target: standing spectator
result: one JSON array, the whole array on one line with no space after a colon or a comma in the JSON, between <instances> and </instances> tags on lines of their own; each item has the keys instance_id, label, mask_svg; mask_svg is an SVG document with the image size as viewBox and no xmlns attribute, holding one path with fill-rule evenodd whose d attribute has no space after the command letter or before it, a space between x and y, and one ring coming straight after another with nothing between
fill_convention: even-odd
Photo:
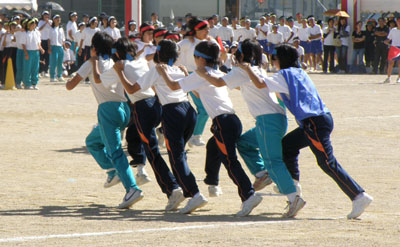
<instances>
[{"instance_id":1,"label":"standing spectator","mask_svg":"<svg viewBox=\"0 0 400 247\"><path fill-rule=\"evenodd\" d=\"M7 22L4 22L0 21L0 26L2 27L0 31L0 59L1 57L0 64L0 82L3 83L3 84L0 84L0 88L2 87L4 83L5 75L6 71L5 70L5 63L2 62L4 57L6 56L4 49L4 41L7 35L7 33L9 30L9 26Z\"/></svg>"},{"instance_id":2,"label":"standing spectator","mask_svg":"<svg viewBox=\"0 0 400 247\"><path fill-rule=\"evenodd\" d=\"M310 60L311 44L309 39L310 33L310 27L309 27L306 19L302 19L302 28L301 26L298 30L298 36L300 41L300 45L304 48L305 55L304 56L304 63L312 65L310 64L312 64Z\"/></svg>"},{"instance_id":3,"label":"standing spectator","mask_svg":"<svg viewBox=\"0 0 400 247\"><path fill-rule=\"evenodd\" d=\"M21 83L23 79L24 69L23 65L25 57L23 47L26 43L26 38L27 30L26 26L28 19L26 19L21 22L21 28L17 28L17 31L15 32L15 36L17 44L16 68L16 74L15 81L16 87L17 89L21 89Z\"/></svg>"},{"instance_id":4,"label":"standing spectator","mask_svg":"<svg viewBox=\"0 0 400 247\"><path fill-rule=\"evenodd\" d=\"M220 28L221 26L221 24L219 22L219 16L217 14L213 14L215 15L212 15L212 18L214 22L215 27Z\"/></svg>"},{"instance_id":5,"label":"standing spectator","mask_svg":"<svg viewBox=\"0 0 400 247\"><path fill-rule=\"evenodd\" d=\"M238 42L239 38L242 34L241 35L242 29L243 28L239 25L238 24L238 19L237 17L233 17L232 20L232 27L234 35L233 37L233 41L234 41Z\"/></svg>"},{"instance_id":6,"label":"standing spectator","mask_svg":"<svg viewBox=\"0 0 400 247\"><path fill-rule=\"evenodd\" d=\"M75 41L75 34L78 30L77 24L76 22L78 17L76 12L70 12L69 15L69 20L66 27L67 30L66 31L67 33L66 38L71 41L71 48L69 49L73 50L74 54L76 52L76 48L78 45Z\"/></svg>"},{"instance_id":7,"label":"standing spectator","mask_svg":"<svg viewBox=\"0 0 400 247\"><path fill-rule=\"evenodd\" d=\"M324 28L324 51L323 68L323 72L326 73L328 72L328 58L329 60L329 72L332 73L334 72L334 61L335 53L334 38L335 32L334 21L333 17L328 20L328 26Z\"/></svg>"},{"instance_id":8,"label":"standing spectator","mask_svg":"<svg viewBox=\"0 0 400 247\"><path fill-rule=\"evenodd\" d=\"M263 52L266 53L268 52L268 45L267 37L268 33L270 30L268 25L266 22L265 24L266 20L265 16L260 18L260 23L256 26L257 40L259 44L263 47Z\"/></svg>"},{"instance_id":9,"label":"standing spectator","mask_svg":"<svg viewBox=\"0 0 400 247\"><path fill-rule=\"evenodd\" d=\"M164 27L163 23L162 22L158 20L158 14L156 13L152 13L151 16L151 25L153 25L155 29Z\"/></svg>"},{"instance_id":10,"label":"standing spectator","mask_svg":"<svg viewBox=\"0 0 400 247\"><path fill-rule=\"evenodd\" d=\"M385 25L385 21L382 17L378 19L378 27L376 27L375 32L375 52L374 63L373 72L375 75L378 71L378 66L379 68L379 72L380 74L384 74L387 63L388 45L384 43L387 38L389 31L389 27Z\"/></svg>"},{"instance_id":11,"label":"standing spectator","mask_svg":"<svg viewBox=\"0 0 400 247\"><path fill-rule=\"evenodd\" d=\"M283 16L282 15L279 19L279 23L278 32L282 33L284 38L284 42L287 43L293 36L294 35L291 29L288 25L285 24L285 17Z\"/></svg>"},{"instance_id":12,"label":"standing spectator","mask_svg":"<svg viewBox=\"0 0 400 247\"><path fill-rule=\"evenodd\" d=\"M292 31L293 35L291 37L288 41L289 44L293 44L295 36L296 37L298 37L298 29L299 29L295 24L293 17L288 17L287 20L288 25Z\"/></svg>"},{"instance_id":13,"label":"standing spectator","mask_svg":"<svg viewBox=\"0 0 400 247\"><path fill-rule=\"evenodd\" d=\"M182 35L186 35L189 30L188 25L188 24L192 18L193 18L192 13L187 13L185 16L185 23L182 27Z\"/></svg>"},{"instance_id":14,"label":"standing spectator","mask_svg":"<svg viewBox=\"0 0 400 247\"><path fill-rule=\"evenodd\" d=\"M369 72L373 71L371 69L371 67L373 67L375 52L375 43L374 45L375 37L375 31L374 26L372 21L369 21L367 24L365 34L366 39L365 42L365 60L366 68Z\"/></svg>"},{"instance_id":15,"label":"standing spectator","mask_svg":"<svg viewBox=\"0 0 400 247\"><path fill-rule=\"evenodd\" d=\"M211 37L216 38L218 35L218 29L214 24L214 20L211 16L209 19L208 17L209 29L209 33Z\"/></svg>"},{"instance_id":16,"label":"standing spectator","mask_svg":"<svg viewBox=\"0 0 400 247\"><path fill-rule=\"evenodd\" d=\"M387 45L391 40L391 46L396 46L394 47L400 48L400 18L397 18L396 22L397 26L390 31L388 37L386 41ZM398 57L390 61L389 61L389 62L387 74L388 76L384 82L385 83L390 83L391 81L391 79L390 79L394 65L396 61L399 61L399 57ZM400 83L400 62L398 62L399 72L398 70L399 75L396 82L399 83Z\"/></svg>"},{"instance_id":17,"label":"standing spectator","mask_svg":"<svg viewBox=\"0 0 400 247\"><path fill-rule=\"evenodd\" d=\"M15 21L11 21L10 23L9 21L9 30L6 34L5 38L3 42L4 50L4 54L3 61L5 62L4 67L3 83L5 84L5 82L8 64L8 59L11 58L12 60L12 64L14 75L14 79L16 76L16 60L17 48L17 44L15 36L15 32L16 30L17 24Z\"/></svg>"},{"instance_id":18,"label":"standing spectator","mask_svg":"<svg viewBox=\"0 0 400 247\"><path fill-rule=\"evenodd\" d=\"M348 72L347 59L347 55L349 43L350 29L349 25L347 23L347 19L343 17L342 16L339 20L338 29L338 34L340 38L341 44L341 46L337 48L338 57L339 61L339 73L346 73Z\"/></svg>"},{"instance_id":19,"label":"standing spectator","mask_svg":"<svg viewBox=\"0 0 400 247\"><path fill-rule=\"evenodd\" d=\"M183 22L183 20L179 18L178 20L177 18L176 24L176 28L175 26L173 31L178 33L184 35Z\"/></svg>"},{"instance_id":20,"label":"standing spectator","mask_svg":"<svg viewBox=\"0 0 400 247\"><path fill-rule=\"evenodd\" d=\"M41 45L45 52L45 53L40 55L40 60L45 62L40 63L39 73L40 73L42 77L49 77L48 73L49 65L48 41L49 37L49 33L51 29L52 22L49 17L51 17L50 16L48 11L43 11L38 26L39 30L41 34Z\"/></svg>"},{"instance_id":21,"label":"standing spectator","mask_svg":"<svg viewBox=\"0 0 400 247\"><path fill-rule=\"evenodd\" d=\"M222 41L225 41L228 46L228 47L232 44L233 40L234 33L232 28L228 26L229 22L229 18L228 17L224 17L222 20L222 25L218 30L218 34L221 38Z\"/></svg>"},{"instance_id":22,"label":"standing spectator","mask_svg":"<svg viewBox=\"0 0 400 247\"><path fill-rule=\"evenodd\" d=\"M58 14L53 16L52 30L50 31L49 40L50 67L50 82L56 82L58 80L60 82L65 82L62 76L63 72L64 45L65 40L64 29L60 26L61 18ZM56 79L57 75L57 80Z\"/></svg>"},{"instance_id":23,"label":"standing spectator","mask_svg":"<svg viewBox=\"0 0 400 247\"><path fill-rule=\"evenodd\" d=\"M86 23L85 24L86 26L89 22L89 15L87 14L83 14L82 17L82 22Z\"/></svg>"},{"instance_id":24,"label":"standing spectator","mask_svg":"<svg viewBox=\"0 0 400 247\"><path fill-rule=\"evenodd\" d=\"M83 43L80 42L83 40L83 35L85 27L86 29L86 24L83 22L82 22L78 24L78 31L75 35L75 41L77 44L77 48L78 50L82 48L79 46ZM79 69L84 62L84 54L79 55L78 53L77 60L77 66Z\"/></svg>"},{"instance_id":25,"label":"standing spectator","mask_svg":"<svg viewBox=\"0 0 400 247\"><path fill-rule=\"evenodd\" d=\"M121 36L120 30L116 27L117 25L117 21L115 17L114 16L110 16L108 19L108 23L109 25L104 31L112 37L114 41L118 41L117 40L122 37Z\"/></svg>"},{"instance_id":26,"label":"standing spectator","mask_svg":"<svg viewBox=\"0 0 400 247\"><path fill-rule=\"evenodd\" d=\"M70 78L75 71L76 71L75 60L76 60L75 55L71 49L70 50L71 42L69 41L65 41L65 45L63 51L64 51L63 62L63 68L64 70L63 75L66 76L70 76Z\"/></svg>"},{"instance_id":27,"label":"standing spectator","mask_svg":"<svg viewBox=\"0 0 400 247\"><path fill-rule=\"evenodd\" d=\"M239 42L242 42L247 39L254 40L256 40L256 36L257 37L255 29L251 28L251 23L250 19L246 19L245 23L245 27L242 31L242 35Z\"/></svg>"},{"instance_id":28,"label":"standing spectator","mask_svg":"<svg viewBox=\"0 0 400 247\"><path fill-rule=\"evenodd\" d=\"M93 37L95 33L99 32L101 30L96 26L98 26L98 22L97 17L93 16L89 21L89 26L84 29L81 42L79 46L78 56L79 54L81 57L82 53L84 57L84 61L88 60L90 57L90 48L92 44L92 37Z\"/></svg>"},{"instance_id":29,"label":"standing spectator","mask_svg":"<svg viewBox=\"0 0 400 247\"><path fill-rule=\"evenodd\" d=\"M137 26L137 24L135 20L130 20L128 23L128 28L129 30L128 37L134 36L135 38L139 32L136 30Z\"/></svg>"},{"instance_id":30,"label":"standing spectator","mask_svg":"<svg viewBox=\"0 0 400 247\"><path fill-rule=\"evenodd\" d=\"M301 28L303 25L303 21L302 23L303 17L301 13L297 13L296 16L296 22L293 24L299 28Z\"/></svg>"},{"instance_id":31,"label":"standing spectator","mask_svg":"<svg viewBox=\"0 0 400 247\"><path fill-rule=\"evenodd\" d=\"M365 41L366 37L364 32L360 29L362 29L362 22L358 21L356 25L356 27L352 34L353 47L352 62L352 67L351 69L352 73L365 73L365 68L363 60L364 60L365 46Z\"/></svg>"},{"instance_id":32,"label":"standing spectator","mask_svg":"<svg viewBox=\"0 0 400 247\"><path fill-rule=\"evenodd\" d=\"M283 34L279 32L278 31L278 25L273 25L272 28L272 32L269 32L267 36L268 42L268 53L269 61L272 61L272 55L274 50L276 46L283 43L284 41ZM272 66L274 66L274 63L272 63Z\"/></svg>"},{"instance_id":33,"label":"standing spectator","mask_svg":"<svg viewBox=\"0 0 400 247\"><path fill-rule=\"evenodd\" d=\"M322 57L321 57L323 49L322 38L322 31L320 26L315 24L315 18L312 16L308 18L308 19L310 27L310 33L309 40L311 40L311 47L310 54L314 71L318 70L317 69L317 64L323 63L322 62Z\"/></svg>"}]
</instances>

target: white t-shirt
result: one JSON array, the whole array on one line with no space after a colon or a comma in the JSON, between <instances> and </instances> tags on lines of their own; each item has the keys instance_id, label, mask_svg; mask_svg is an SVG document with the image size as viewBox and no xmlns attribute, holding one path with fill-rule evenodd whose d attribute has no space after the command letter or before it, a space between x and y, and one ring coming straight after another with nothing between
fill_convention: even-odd
<instances>
[{"instance_id":1,"label":"white t-shirt","mask_svg":"<svg viewBox=\"0 0 400 247\"><path fill-rule=\"evenodd\" d=\"M257 37L255 29L251 28L249 29L244 28L241 32L242 32L242 37L240 39L241 43L242 42L246 39L254 40Z\"/></svg>"},{"instance_id":2,"label":"white t-shirt","mask_svg":"<svg viewBox=\"0 0 400 247\"><path fill-rule=\"evenodd\" d=\"M28 31L26 35L26 49L29 50L39 50L39 45L41 42L40 32L39 32L35 30L33 31Z\"/></svg>"},{"instance_id":3,"label":"white t-shirt","mask_svg":"<svg viewBox=\"0 0 400 247\"><path fill-rule=\"evenodd\" d=\"M283 34L279 32L275 33L271 32L270 33L269 32L267 36L268 42L269 42L275 45L280 44L284 42Z\"/></svg>"},{"instance_id":4,"label":"white t-shirt","mask_svg":"<svg viewBox=\"0 0 400 247\"><path fill-rule=\"evenodd\" d=\"M340 37L340 39L342 43L343 46L349 46L349 38L351 34L350 31L350 27L348 24L345 29L346 32L348 32L349 36L345 37Z\"/></svg>"},{"instance_id":5,"label":"white t-shirt","mask_svg":"<svg viewBox=\"0 0 400 247\"><path fill-rule=\"evenodd\" d=\"M40 20L38 24L38 25L39 30L44 24L45 26L41 31L40 29L41 35L41 39L44 40L48 40L49 36L49 33L52 27L51 24L52 26L52 20L49 20L49 21L48 25L44 20Z\"/></svg>"},{"instance_id":6,"label":"white t-shirt","mask_svg":"<svg viewBox=\"0 0 400 247\"><path fill-rule=\"evenodd\" d=\"M153 44L151 43L144 43L143 41L139 40L135 40L135 44L136 43L138 47L137 52L138 53L144 49L146 45L149 46L147 45L153 46ZM144 59L145 57L145 52L144 50L142 54L141 52L141 55L136 59Z\"/></svg>"},{"instance_id":7,"label":"white t-shirt","mask_svg":"<svg viewBox=\"0 0 400 247\"><path fill-rule=\"evenodd\" d=\"M298 32L299 30L297 26L292 26L294 27L291 27L293 34L293 35L288 41L289 44L293 44L293 41L295 37L298 37Z\"/></svg>"},{"instance_id":8,"label":"white t-shirt","mask_svg":"<svg viewBox=\"0 0 400 247\"><path fill-rule=\"evenodd\" d=\"M95 33L99 32L100 30L99 28L95 28L93 29L89 27L86 27L83 32L82 39L84 40L83 45L83 47L88 46L90 47L92 44L92 39Z\"/></svg>"},{"instance_id":9,"label":"white t-shirt","mask_svg":"<svg viewBox=\"0 0 400 247\"><path fill-rule=\"evenodd\" d=\"M296 49L299 57L300 59L300 57L305 55L305 51L303 47L299 45L300 46Z\"/></svg>"},{"instance_id":10,"label":"white t-shirt","mask_svg":"<svg viewBox=\"0 0 400 247\"><path fill-rule=\"evenodd\" d=\"M392 40L392 46L400 47L400 30L396 27L394 28L389 32L388 39Z\"/></svg>"},{"instance_id":11,"label":"white t-shirt","mask_svg":"<svg viewBox=\"0 0 400 247\"><path fill-rule=\"evenodd\" d=\"M17 43L18 42L14 41L15 35L10 33L8 33L6 37L6 42L5 47L8 48L15 48L17 47Z\"/></svg>"},{"instance_id":12,"label":"white t-shirt","mask_svg":"<svg viewBox=\"0 0 400 247\"><path fill-rule=\"evenodd\" d=\"M316 35L321 34L321 36L318 38L314 38L311 40L320 40L322 39L322 31L320 26L318 25L314 25L314 27L310 27L310 36L312 35Z\"/></svg>"},{"instance_id":13,"label":"white t-shirt","mask_svg":"<svg viewBox=\"0 0 400 247\"><path fill-rule=\"evenodd\" d=\"M224 64L228 69L232 69L233 65L232 67L233 60L232 62L232 57L233 55L229 53L227 53L227 57L225 61L224 60Z\"/></svg>"},{"instance_id":14,"label":"white t-shirt","mask_svg":"<svg viewBox=\"0 0 400 247\"><path fill-rule=\"evenodd\" d=\"M99 105L106 102L126 102L127 100L124 94L124 89L122 83L112 83L106 87L104 83L95 83L93 78L92 65L91 61L89 59L81 66L77 73L83 78L89 77L89 79L91 82L90 86L91 86L94 95ZM99 66L100 74L107 70L113 69L114 62L110 59L104 60L100 56L98 66Z\"/></svg>"},{"instance_id":15,"label":"white t-shirt","mask_svg":"<svg viewBox=\"0 0 400 247\"><path fill-rule=\"evenodd\" d=\"M283 35L283 37L285 41L290 37L292 30L288 25L279 25L278 28L278 32L282 33Z\"/></svg>"},{"instance_id":16,"label":"white t-shirt","mask_svg":"<svg viewBox=\"0 0 400 247\"><path fill-rule=\"evenodd\" d=\"M135 61L124 61L124 73L126 77L131 83L135 83L144 75L149 71L146 61L142 60L137 60ZM114 68L111 68L100 75L101 80L105 85L107 87L113 86L117 84L122 84ZM127 94L132 103L155 96L154 91L150 88L144 90L140 90L133 94Z\"/></svg>"},{"instance_id":17,"label":"white t-shirt","mask_svg":"<svg viewBox=\"0 0 400 247\"><path fill-rule=\"evenodd\" d=\"M332 30L324 39L324 45L331 46L335 45L334 44L334 36L335 30ZM330 29L329 27L325 27L323 31L324 34L327 34L328 33Z\"/></svg>"},{"instance_id":18,"label":"white t-shirt","mask_svg":"<svg viewBox=\"0 0 400 247\"><path fill-rule=\"evenodd\" d=\"M210 26L209 31L209 35L213 37L214 38L216 38L218 36L218 32L219 28L214 26L212 29Z\"/></svg>"},{"instance_id":19,"label":"white t-shirt","mask_svg":"<svg viewBox=\"0 0 400 247\"><path fill-rule=\"evenodd\" d=\"M121 39L121 34L119 29L115 27L114 28L108 27L105 30L105 32L111 36L114 40L115 41L119 39L120 37Z\"/></svg>"},{"instance_id":20,"label":"white t-shirt","mask_svg":"<svg viewBox=\"0 0 400 247\"><path fill-rule=\"evenodd\" d=\"M218 116L224 114L234 114L235 112L233 108L233 105L229 97L228 91L226 86L220 87L216 87L204 79L200 77L197 73L193 73L188 76L178 81L184 92L196 91L199 93L201 102L203 103L205 109L209 116L213 119ZM221 71L212 69L206 66L208 73L216 77L221 77L225 75Z\"/></svg>"},{"instance_id":21,"label":"white t-shirt","mask_svg":"<svg viewBox=\"0 0 400 247\"><path fill-rule=\"evenodd\" d=\"M231 27L227 27L221 26L218 30L218 36L222 39L220 40L227 41L231 41L231 37L233 40L234 32L233 34L233 29Z\"/></svg>"},{"instance_id":22,"label":"white t-shirt","mask_svg":"<svg viewBox=\"0 0 400 247\"><path fill-rule=\"evenodd\" d=\"M234 35L233 37L233 41L238 41L239 38L242 34L243 28L237 25L237 29L233 29L232 27Z\"/></svg>"},{"instance_id":23,"label":"white t-shirt","mask_svg":"<svg viewBox=\"0 0 400 247\"><path fill-rule=\"evenodd\" d=\"M264 81L268 88L270 92L274 92L279 93L286 94L287 97L290 98L288 85L285 79L282 74L276 73L270 77L269 76L265 77L264 75L261 75L261 77Z\"/></svg>"},{"instance_id":24,"label":"white t-shirt","mask_svg":"<svg viewBox=\"0 0 400 247\"><path fill-rule=\"evenodd\" d=\"M22 31L24 30L20 31L19 31L15 33L16 40L17 46L17 48L22 50L24 48L21 46L26 44L26 38L27 34L26 31Z\"/></svg>"},{"instance_id":25,"label":"white t-shirt","mask_svg":"<svg viewBox=\"0 0 400 247\"><path fill-rule=\"evenodd\" d=\"M299 28L301 28L303 26L302 22L295 21L294 25Z\"/></svg>"},{"instance_id":26,"label":"white t-shirt","mask_svg":"<svg viewBox=\"0 0 400 247\"><path fill-rule=\"evenodd\" d=\"M64 40L65 42L65 37L63 28L59 27L55 27L53 28L52 28L49 34L49 37L51 46L63 46Z\"/></svg>"},{"instance_id":27,"label":"white t-shirt","mask_svg":"<svg viewBox=\"0 0 400 247\"><path fill-rule=\"evenodd\" d=\"M76 22L68 21L66 28L67 35L66 35L68 40L75 41L73 38L74 38L69 35L69 31L72 30L72 34L74 37L75 33L79 30L78 29Z\"/></svg>"},{"instance_id":28,"label":"white t-shirt","mask_svg":"<svg viewBox=\"0 0 400 247\"><path fill-rule=\"evenodd\" d=\"M153 59L149 60L148 61L146 57L149 55L155 54L156 52L157 47L154 45L151 46L149 46L144 48L144 52L142 54L141 58L143 58L148 62L148 66L149 68L153 68L155 65L154 61Z\"/></svg>"},{"instance_id":29,"label":"white t-shirt","mask_svg":"<svg viewBox=\"0 0 400 247\"><path fill-rule=\"evenodd\" d=\"M83 37L83 30L82 32L78 31L79 32L76 32L74 36L75 38L75 42L77 42L77 45L75 46L80 46L80 43ZM84 44L83 45L84 47Z\"/></svg>"},{"instance_id":30,"label":"white t-shirt","mask_svg":"<svg viewBox=\"0 0 400 247\"><path fill-rule=\"evenodd\" d=\"M154 86L160 102L163 105L174 103L187 102L188 100L187 94L181 89L175 90L171 90L166 83L155 67L153 67L143 76L136 82L140 85L143 90L150 88ZM167 73L173 80L177 80L181 79L185 77L184 73L176 66L167 66Z\"/></svg>"},{"instance_id":31,"label":"white t-shirt","mask_svg":"<svg viewBox=\"0 0 400 247\"><path fill-rule=\"evenodd\" d=\"M228 74L222 77L222 78L230 89L234 89L240 86L240 90L245 101L247 103L250 114L255 118L262 115L269 114L275 114L277 113L285 115L285 110L280 105L276 103L277 101L275 94L270 92L267 88L260 89L256 87L250 79L246 71L238 67L234 67ZM264 74L266 78L266 73L262 69L257 66L253 66L252 70L258 75ZM275 97L275 101L272 100L272 97Z\"/></svg>"},{"instance_id":32,"label":"white t-shirt","mask_svg":"<svg viewBox=\"0 0 400 247\"><path fill-rule=\"evenodd\" d=\"M76 60L74 52L70 49L64 49L64 55L63 62L72 62L70 61L74 62Z\"/></svg>"},{"instance_id":33,"label":"white t-shirt","mask_svg":"<svg viewBox=\"0 0 400 247\"><path fill-rule=\"evenodd\" d=\"M200 40L196 38L194 38L194 42L192 43L189 39L185 39L177 43L180 48L180 52L176 65L184 65L187 69L190 72L195 71L197 67L194 60L194 56L193 56L196 45L205 40ZM213 42L217 43L213 38L212 41Z\"/></svg>"},{"instance_id":34,"label":"white t-shirt","mask_svg":"<svg viewBox=\"0 0 400 247\"><path fill-rule=\"evenodd\" d=\"M259 24L257 25L255 29L258 31L257 40L266 40L267 38L267 34L266 36L263 32L265 32L268 34L269 30L270 32L269 25L264 23L264 25L262 26ZM260 31L264 31L262 32Z\"/></svg>"},{"instance_id":35,"label":"white t-shirt","mask_svg":"<svg viewBox=\"0 0 400 247\"><path fill-rule=\"evenodd\" d=\"M128 36L128 37L132 35L135 36L136 36L136 34L140 33L137 31L129 31Z\"/></svg>"},{"instance_id":36,"label":"white t-shirt","mask_svg":"<svg viewBox=\"0 0 400 247\"><path fill-rule=\"evenodd\" d=\"M302 27L301 26L298 30L298 36L301 42L302 41L307 41L309 40L310 32L310 27L307 26L306 28Z\"/></svg>"}]
</instances>

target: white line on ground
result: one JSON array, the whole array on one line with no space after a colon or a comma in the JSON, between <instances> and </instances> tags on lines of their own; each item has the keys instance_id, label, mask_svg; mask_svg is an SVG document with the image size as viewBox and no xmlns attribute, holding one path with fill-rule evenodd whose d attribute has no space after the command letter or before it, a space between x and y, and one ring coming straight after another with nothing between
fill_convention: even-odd
<instances>
[{"instance_id":1,"label":"white line on ground","mask_svg":"<svg viewBox=\"0 0 400 247\"><path fill-rule=\"evenodd\" d=\"M291 221L262 221L260 222L238 222L222 224L195 225L191 225L178 227L152 228L120 231L103 232L85 233L60 234L51 235L33 236L6 238L0 239L0 243L21 242L40 240L54 239L65 238L79 238L84 237L105 236L109 235L130 234L134 233L157 232L180 231L196 229L205 229L227 227L234 227L241 226L275 224L285 224L293 222Z\"/></svg>"}]
</instances>

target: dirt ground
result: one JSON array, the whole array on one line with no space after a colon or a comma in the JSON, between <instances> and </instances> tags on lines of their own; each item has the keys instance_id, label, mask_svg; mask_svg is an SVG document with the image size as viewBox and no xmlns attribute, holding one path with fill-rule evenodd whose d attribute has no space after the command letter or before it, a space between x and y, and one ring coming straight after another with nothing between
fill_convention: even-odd
<instances>
[{"instance_id":1,"label":"dirt ground","mask_svg":"<svg viewBox=\"0 0 400 247\"><path fill-rule=\"evenodd\" d=\"M264 200L249 217L241 218L234 217L241 204L234 185L228 178L225 168L221 173L221 184L224 194L218 198L210 198L207 206L191 215L163 212L167 200L156 184L152 170L148 167L148 171L153 181L141 187L146 196L130 210L119 210L114 207L120 203L124 194L122 184L104 190L105 172L101 170L84 146L85 137L96 122L96 103L89 85L82 84L72 91L67 91L63 84L50 84L48 80L41 80L38 91L0 91L0 246L232 246L400 246L400 198L398 194L400 182L400 112L400 85L383 85L384 76L360 75L328 75L314 74L312 76L323 99L332 112L335 122L332 140L336 156L344 168L375 198L360 220L347 220L346 215L351 211L351 202L331 179L321 171L309 149L303 150L300 158L303 195L308 204L294 220L284 220L280 216L286 205L286 198L274 195L271 186L263 190ZM196 147L188 151L189 164L197 179L201 191L208 197L207 187L202 181L204 173L205 147ZM236 110L246 130L253 126L254 122L239 92L230 92ZM289 131L297 125L289 115ZM209 138L209 121L203 139ZM164 158L168 159L165 150L162 150Z\"/></svg>"}]
</instances>

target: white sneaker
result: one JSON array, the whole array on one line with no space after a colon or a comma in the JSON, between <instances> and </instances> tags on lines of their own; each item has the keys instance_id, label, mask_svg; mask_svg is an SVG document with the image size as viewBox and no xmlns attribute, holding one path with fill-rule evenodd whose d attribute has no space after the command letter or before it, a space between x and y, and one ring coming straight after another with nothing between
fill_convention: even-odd
<instances>
[{"instance_id":1,"label":"white sneaker","mask_svg":"<svg viewBox=\"0 0 400 247\"><path fill-rule=\"evenodd\" d=\"M58 80L56 81L61 82L65 82L65 80L61 77L60 77L56 79Z\"/></svg>"},{"instance_id":2,"label":"white sneaker","mask_svg":"<svg viewBox=\"0 0 400 247\"><path fill-rule=\"evenodd\" d=\"M30 87L24 86L24 89L27 90L33 90L33 86L28 86Z\"/></svg>"},{"instance_id":3,"label":"white sneaker","mask_svg":"<svg viewBox=\"0 0 400 247\"><path fill-rule=\"evenodd\" d=\"M353 204L351 213L347 215L347 218L350 219L354 219L360 216L373 200L373 198L369 195L366 193L364 192L360 194L353 200L352 204Z\"/></svg>"},{"instance_id":4,"label":"white sneaker","mask_svg":"<svg viewBox=\"0 0 400 247\"><path fill-rule=\"evenodd\" d=\"M160 128L156 128L156 133L158 141L158 143L159 147L164 148L165 148L165 138L163 133L161 133Z\"/></svg>"},{"instance_id":5,"label":"white sneaker","mask_svg":"<svg viewBox=\"0 0 400 247\"><path fill-rule=\"evenodd\" d=\"M127 209L131 207L134 204L142 199L143 199L144 196L142 191L137 189L131 188L126 194L124 197L122 203L116 208L123 209Z\"/></svg>"},{"instance_id":6,"label":"white sneaker","mask_svg":"<svg viewBox=\"0 0 400 247\"><path fill-rule=\"evenodd\" d=\"M198 146L204 146L207 144L201 139L201 135L193 135L190 139L188 143L189 145L189 147Z\"/></svg>"},{"instance_id":7,"label":"white sneaker","mask_svg":"<svg viewBox=\"0 0 400 247\"><path fill-rule=\"evenodd\" d=\"M58 81L54 78L52 78L51 77L50 82L56 82Z\"/></svg>"},{"instance_id":8,"label":"white sneaker","mask_svg":"<svg viewBox=\"0 0 400 247\"><path fill-rule=\"evenodd\" d=\"M398 77L396 81L396 83L400 83L400 77Z\"/></svg>"},{"instance_id":9,"label":"white sneaker","mask_svg":"<svg viewBox=\"0 0 400 247\"><path fill-rule=\"evenodd\" d=\"M241 210L235 216L242 217L249 215L253 209L259 205L263 199L262 197L255 193L242 203Z\"/></svg>"},{"instance_id":10,"label":"white sneaker","mask_svg":"<svg viewBox=\"0 0 400 247\"><path fill-rule=\"evenodd\" d=\"M291 218L295 217L300 210L304 207L306 203L301 197L297 195L294 201L290 203L289 201L288 204L286 208L286 210L283 214L282 217L287 218Z\"/></svg>"},{"instance_id":11,"label":"white sneaker","mask_svg":"<svg viewBox=\"0 0 400 247\"><path fill-rule=\"evenodd\" d=\"M138 171L135 177L136 181L136 183L138 186L143 185L151 181L151 180L146 171L144 167L146 165L141 164L136 166Z\"/></svg>"},{"instance_id":12,"label":"white sneaker","mask_svg":"<svg viewBox=\"0 0 400 247\"><path fill-rule=\"evenodd\" d=\"M116 173L115 171L113 174L108 174L106 181L104 184L104 188L109 188L121 182L119 177Z\"/></svg>"},{"instance_id":13,"label":"white sneaker","mask_svg":"<svg viewBox=\"0 0 400 247\"><path fill-rule=\"evenodd\" d=\"M180 210L179 213L184 214L189 214L197 209L202 207L206 205L208 202L208 201L202 194L198 193L198 194L189 200L185 207Z\"/></svg>"},{"instance_id":14,"label":"white sneaker","mask_svg":"<svg viewBox=\"0 0 400 247\"><path fill-rule=\"evenodd\" d=\"M39 86L38 88L37 85L33 85L32 88L34 90L39 90Z\"/></svg>"},{"instance_id":15,"label":"white sneaker","mask_svg":"<svg viewBox=\"0 0 400 247\"><path fill-rule=\"evenodd\" d=\"M255 191L259 191L263 189L267 186L271 184L272 182L272 180L269 175L267 171L262 177L256 177L256 179L253 185Z\"/></svg>"},{"instance_id":16,"label":"white sneaker","mask_svg":"<svg viewBox=\"0 0 400 247\"><path fill-rule=\"evenodd\" d=\"M218 197L223 194L221 187L217 185L209 185L208 187L209 197Z\"/></svg>"},{"instance_id":17,"label":"white sneaker","mask_svg":"<svg viewBox=\"0 0 400 247\"><path fill-rule=\"evenodd\" d=\"M49 74L48 73L44 73L44 77L47 78L49 78Z\"/></svg>"},{"instance_id":18,"label":"white sneaker","mask_svg":"<svg viewBox=\"0 0 400 247\"><path fill-rule=\"evenodd\" d=\"M180 203L184 201L185 199L183 192L181 188L179 188L174 190L173 190L171 195L170 196L168 200L167 207L166 205L165 211L175 211L179 207Z\"/></svg>"},{"instance_id":19,"label":"white sneaker","mask_svg":"<svg viewBox=\"0 0 400 247\"><path fill-rule=\"evenodd\" d=\"M383 83L391 83L391 78L389 77L387 77Z\"/></svg>"}]
</instances>

